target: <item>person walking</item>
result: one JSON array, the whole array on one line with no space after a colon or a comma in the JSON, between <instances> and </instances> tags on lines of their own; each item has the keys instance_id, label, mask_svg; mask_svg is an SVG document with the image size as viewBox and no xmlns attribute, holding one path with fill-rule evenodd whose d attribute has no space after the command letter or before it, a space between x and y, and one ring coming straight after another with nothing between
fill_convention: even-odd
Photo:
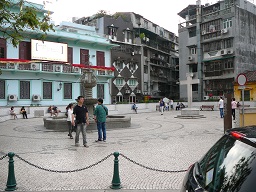
<instances>
[{"instance_id":1,"label":"person walking","mask_svg":"<svg viewBox=\"0 0 256 192\"><path fill-rule=\"evenodd\" d=\"M98 99L98 104L95 109L94 114L94 119L97 124L98 135L98 139L94 141L97 142L102 141L106 142L106 118L108 114L108 109L107 107L103 105L103 99L101 98Z\"/></svg>"},{"instance_id":2,"label":"person walking","mask_svg":"<svg viewBox=\"0 0 256 192\"><path fill-rule=\"evenodd\" d=\"M82 133L83 139L83 143L84 147L90 147L87 145L86 134L86 128L89 124L89 118L88 111L87 107L83 105L84 101L84 97L82 96L78 96L78 98L76 99L78 103L77 104L73 109L72 120L72 124L73 126L77 126L76 128L75 145L75 146L79 146L79 137L81 131Z\"/></svg>"},{"instance_id":3,"label":"person walking","mask_svg":"<svg viewBox=\"0 0 256 192\"><path fill-rule=\"evenodd\" d=\"M218 103L219 107L220 115L221 118L224 118L224 114L223 110L224 106L224 102L222 97L220 97L220 99Z\"/></svg>"},{"instance_id":4,"label":"person walking","mask_svg":"<svg viewBox=\"0 0 256 192\"><path fill-rule=\"evenodd\" d=\"M165 106L165 104L163 100L164 99L160 99L159 104L161 115L163 115L163 111Z\"/></svg>"},{"instance_id":5,"label":"person walking","mask_svg":"<svg viewBox=\"0 0 256 192\"><path fill-rule=\"evenodd\" d=\"M68 132L68 136L71 138L69 139L73 139L72 133L74 126L72 124L72 120L73 108L73 104L71 103L67 106L66 111L67 109L67 118Z\"/></svg>"},{"instance_id":6,"label":"person walking","mask_svg":"<svg viewBox=\"0 0 256 192\"><path fill-rule=\"evenodd\" d=\"M235 121L235 111L237 107L237 101L236 103L235 98L232 98L231 104L232 110L233 121L234 119Z\"/></svg>"},{"instance_id":7,"label":"person walking","mask_svg":"<svg viewBox=\"0 0 256 192\"><path fill-rule=\"evenodd\" d=\"M22 106L20 112L23 116L23 119L26 119L24 118L29 119L27 117L27 113L24 107L25 106Z\"/></svg>"}]
</instances>

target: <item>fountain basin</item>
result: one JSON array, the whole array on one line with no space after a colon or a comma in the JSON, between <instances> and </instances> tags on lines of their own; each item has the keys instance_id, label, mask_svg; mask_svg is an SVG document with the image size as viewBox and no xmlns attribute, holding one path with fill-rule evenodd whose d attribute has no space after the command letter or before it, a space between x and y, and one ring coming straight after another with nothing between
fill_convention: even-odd
<instances>
[{"instance_id":1,"label":"fountain basin","mask_svg":"<svg viewBox=\"0 0 256 192\"><path fill-rule=\"evenodd\" d=\"M131 127L131 116L121 115L109 115L106 120L106 127L107 129L111 129L126 128ZM44 117L43 119L44 123L44 127L47 129L55 131L66 132L68 131L66 117L61 117L61 116L59 117ZM97 130L97 125L93 119L90 119L89 121L90 123L88 127L87 126L87 131L90 130Z\"/></svg>"}]
</instances>

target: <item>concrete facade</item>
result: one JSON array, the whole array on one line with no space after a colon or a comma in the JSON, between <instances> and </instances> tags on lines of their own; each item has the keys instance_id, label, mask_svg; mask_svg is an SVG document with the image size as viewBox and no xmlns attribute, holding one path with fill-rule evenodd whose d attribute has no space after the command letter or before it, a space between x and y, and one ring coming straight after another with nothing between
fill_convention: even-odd
<instances>
[{"instance_id":1,"label":"concrete facade","mask_svg":"<svg viewBox=\"0 0 256 192\"><path fill-rule=\"evenodd\" d=\"M113 67L115 67L115 76L112 80L112 89L111 87L112 100L118 102L128 102L141 101L146 96L157 99L164 97L170 97L174 99L178 99L178 85L176 84L178 77L178 37L173 33L161 27L138 14L131 12L118 12L111 16L99 13L90 17L84 17L76 20L73 22L91 26L96 26L98 33L102 33L108 37L112 43L119 45L111 50L111 62Z\"/></svg>"},{"instance_id":2,"label":"concrete facade","mask_svg":"<svg viewBox=\"0 0 256 192\"><path fill-rule=\"evenodd\" d=\"M187 72L194 72L194 79L199 78L201 82L199 86L195 85L193 87L193 101L199 101L213 97L214 98L229 93L234 93L233 85L236 80L237 75L246 71L251 71L256 69L255 61L256 57L255 52L256 48L255 37L255 31L254 29L256 25L255 21L256 14L255 5L249 1L235 0L226 0L211 4L201 5L201 1L197 1L197 5L190 5L177 14L187 21L179 24L179 38L180 80L185 80ZM187 100L187 91L185 85L180 85L180 98L186 100Z\"/></svg>"}]
</instances>

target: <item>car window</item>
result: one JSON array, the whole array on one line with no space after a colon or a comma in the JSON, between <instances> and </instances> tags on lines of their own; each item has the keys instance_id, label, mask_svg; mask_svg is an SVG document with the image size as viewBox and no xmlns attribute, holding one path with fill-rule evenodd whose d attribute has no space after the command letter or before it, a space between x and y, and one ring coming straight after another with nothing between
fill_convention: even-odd
<instances>
[{"instance_id":1,"label":"car window","mask_svg":"<svg viewBox=\"0 0 256 192\"><path fill-rule=\"evenodd\" d=\"M235 139L228 136L224 136L215 144L199 162L197 168L197 172L200 172L201 177L198 181L202 187L206 190L210 192L214 192L218 191L225 192L251 192L255 191L256 187L256 180L255 182L256 174L256 152L255 148L240 141Z\"/></svg>"}]
</instances>

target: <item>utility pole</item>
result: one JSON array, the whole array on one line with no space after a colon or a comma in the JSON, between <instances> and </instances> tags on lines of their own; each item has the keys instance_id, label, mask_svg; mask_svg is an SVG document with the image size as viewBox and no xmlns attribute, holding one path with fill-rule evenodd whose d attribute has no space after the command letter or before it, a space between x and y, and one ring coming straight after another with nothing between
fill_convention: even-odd
<instances>
[{"instance_id":1,"label":"utility pole","mask_svg":"<svg viewBox=\"0 0 256 192\"><path fill-rule=\"evenodd\" d=\"M201 31L200 27L201 21L201 16L202 12L201 7L201 0L197 0L197 4L196 23L196 27L197 45L197 57L198 63L197 67L199 83L198 86L198 101L202 101L203 95L202 96L203 90L203 77L202 62L202 58L201 53L202 55L201 46Z\"/></svg>"}]
</instances>

